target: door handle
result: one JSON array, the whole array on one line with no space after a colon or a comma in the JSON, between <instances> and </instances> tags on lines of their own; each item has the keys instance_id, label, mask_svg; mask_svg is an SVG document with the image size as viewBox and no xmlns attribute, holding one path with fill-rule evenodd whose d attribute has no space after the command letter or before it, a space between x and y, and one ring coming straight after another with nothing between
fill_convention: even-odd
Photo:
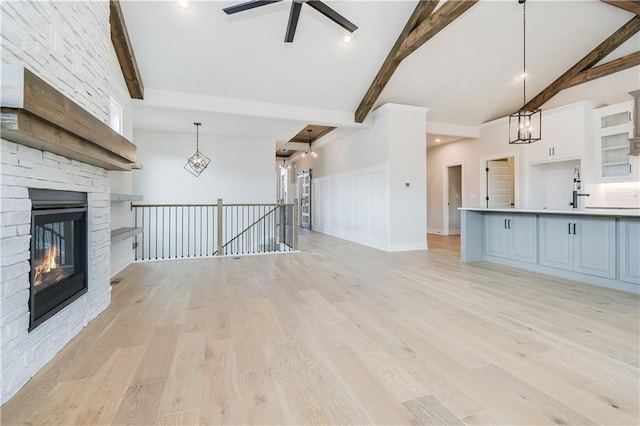
<instances>
[{"instance_id":1,"label":"door handle","mask_svg":"<svg viewBox=\"0 0 640 426\"><path fill-rule=\"evenodd\" d=\"M568 223L568 234L571 235L571 223Z\"/></svg>"},{"instance_id":2,"label":"door handle","mask_svg":"<svg viewBox=\"0 0 640 426\"><path fill-rule=\"evenodd\" d=\"M504 219L504 228L507 229L507 219Z\"/></svg>"},{"instance_id":3,"label":"door handle","mask_svg":"<svg viewBox=\"0 0 640 426\"><path fill-rule=\"evenodd\" d=\"M551 148L548 148L548 155L551 156Z\"/></svg>"},{"instance_id":4,"label":"door handle","mask_svg":"<svg viewBox=\"0 0 640 426\"><path fill-rule=\"evenodd\" d=\"M511 229L511 219L508 219L508 229Z\"/></svg>"},{"instance_id":5,"label":"door handle","mask_svg":"<svg viewBox=\"0 0 640 426\"><path fill-rule=\"evenodd\" d=\"M576 235L576 223L573 223L573 235Z\"/></svg>"}]
</instances>

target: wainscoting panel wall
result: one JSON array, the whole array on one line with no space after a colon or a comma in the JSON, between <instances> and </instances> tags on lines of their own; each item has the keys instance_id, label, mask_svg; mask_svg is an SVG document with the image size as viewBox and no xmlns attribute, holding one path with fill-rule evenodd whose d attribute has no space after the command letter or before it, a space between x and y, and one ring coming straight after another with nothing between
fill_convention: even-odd
<instances>
[{"instance_id":1,"label":"wainscoting panel wall","mask_svg":"<svg viewBox=\"0 0 640 426\"><path fill-rule=\"evenodd\" d=\"M388 250L389 238L388 234L389 224L388 165L384 164L368 168L352 171L346 174L320 177L313 180L313 226L314 230L384 250Z\"/></svg>"}]
</instances>

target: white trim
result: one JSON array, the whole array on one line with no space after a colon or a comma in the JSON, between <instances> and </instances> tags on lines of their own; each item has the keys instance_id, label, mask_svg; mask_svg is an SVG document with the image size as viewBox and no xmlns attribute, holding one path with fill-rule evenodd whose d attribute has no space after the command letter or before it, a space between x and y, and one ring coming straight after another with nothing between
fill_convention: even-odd
<instances>
[{"instance_id":1,"label":"white trim","mask_svg":"<svg viewBox=\"0 0 640 426\"><path fill-rule=\"evenodd\" d=\"M430 234L434 234L443 235L447 235L445 234L444 234L443 229L431 228L427 228L427 233Z\"/></svg>"},{"instance_id":2,"label":"white trim","mask_svg":"<svg viewBox=\"0 0 640 426\"><path fill-rule=\"evenodd\" d=\"M247 116L310 122L317 124L344 127L362 128L367 126L354 121L353 111L341 111L264 102L219 97L165 90L151 89L145 89L145 100L134 100L134 105L139 105L148 108L160 108L181 109L193 111L202 111Z\"/></svg>"},{"instance_id":3,"label":"white trim","mask_svg":"<svg viewBox=\"0 0 640 426\"><path fill-rule=\"evenodd\" d=\"M426 114L430 108L425 107L409 105L404 104L392 103L385 103L379 107L374 110L374 112L385 110L396 110L413 112L422 113Z\"/></svg>"},{"instance_id":4,"label":"white trim","mask_svg":"<svg viewBox=\"0 0 640 426\"><path fill-rule=\"evenodd\" d=\"M480 126L472 126L449 123L434 122L428 121L427 124L427 132L430 134L435 134L460 137L463 138L473 138L475 139L480 137Z\"/></svg>"},{"instance_id":5,"label":"white trim","mask_svg":"<svg viewBox=\"0 0 640 426\"><path fill-rule=\"evenodd\" d=\"M412 251L416 251L427 250L427 246L425 242L425 244L419 243L411 243L409 244L391 245L388 251L391 252Z\"/></svg>"}]
</instances>

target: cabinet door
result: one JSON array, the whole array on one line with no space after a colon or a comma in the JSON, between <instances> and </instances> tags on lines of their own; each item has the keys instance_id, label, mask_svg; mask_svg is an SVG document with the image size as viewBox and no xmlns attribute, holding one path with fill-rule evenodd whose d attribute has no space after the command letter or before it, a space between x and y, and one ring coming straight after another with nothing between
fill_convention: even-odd
<instances>
[{"instance_id":1,"label":"cabinet door","mask_svg":"<svg viewBox=\"0 0 640 426\"><path fill-rule=\"evenodd\" d=\"M599 276L612 279L616 278L616 242L615 219L611 218L575 218L574 221L576 228L574 238L574 271Z\"/></svg>"},{"instance_id":2,"label":"cabinet door","mask_svg":"<svg viewBox=\"0 0 640 426\"><path fill-rule=\"evenodd\" d=\"M565 160L569 159L580 158L583 152L583 144L585 132L585 119L583 110L573 110L554 117L554 121L550 127L551 135L551 160Z\"/></svg>"},{"instance_id":3,"label":"cabinet door","mask_svg":"<svg viewBox=\"0 0 640 426\"><path fill-rule=\"evenodd\" d=\"M598 161L599 175L603 181L622 181L637 178L637 173L629 156L630 146L628 139L632 137L633 127L632 121L633 107L633 101L622 103L598 109L594 111L596 149Z\"/></svg>"},{"instance_id":4,"label":"cabinet door","mask_svg":"<svg viewBox=\"0 0 640 426\"><path fill-rule=\"evenodd\" d=\"M546 129L546 123L543 118L544 126L542 132L542 138L540 141L527 145L528 158L530 163L548 162L551 156L551 149L547 141L550 139L548 133Z\"/></svg>"},{"instance_id":5,"label":"cabinet door","mask_svg":"<svg viewBox=\"0 0 640 426\"><path fill-rule=\"evenodd\" d=\"M539 242L540 256L539 263L545 266L568 270L573 270L573 238L571 225L573 221L571 216L541 216L539 219Z\"/></svg>"},{"instance_id":6,"label":"cabinet door","mask_svg":"<svg viewBox=\"0 0 640 426\"><path fill-rule=\"evenodd\" d=\"M510 258L519 261L537 264L537 223L535 215L516 214L509 218L508 227L510 247Z\"/></svg>"},{"instance_id":7,"label":"cabinet door","mask_svg":"<svg viewBox=\"0 0 640 426\"><path fill-rule=\"evenodd\" d=\"M619 280L635 284L640 285L640 220L620 220L619 225L619 243L620 263Z\"/></svg>"},{"instance_id":8,"label":"cabinet door","mask_svg":"<svg viewBox=\"0 0 640 426\"><path fill-rule=\"evenodd\" d=\"M486 214L484 226L485 232L484 238L485 240L485 255L504 258L508 258L508 251L509 249L507 235L507 222L508 218L506 215L494 214Z\"/></svg>"}]
</instances>

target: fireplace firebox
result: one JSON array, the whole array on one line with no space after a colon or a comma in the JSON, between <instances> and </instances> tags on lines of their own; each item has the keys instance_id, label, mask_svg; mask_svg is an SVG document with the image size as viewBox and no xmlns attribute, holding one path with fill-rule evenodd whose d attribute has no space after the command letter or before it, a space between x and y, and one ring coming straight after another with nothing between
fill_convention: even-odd
<instances>
[{"instance_id":1,"label":"fireplace firebox","mask_svg":"<svg viewBox=\"0 0 640 426\"><path fill-rule=\"evenodd\" d=\"M32 204L30 274L30 296L29 303L30 317L29 332L82 295L87 292L87 194L78 192L35 189L29 189L29 194Z\"/></svg>"}]
</instances>

